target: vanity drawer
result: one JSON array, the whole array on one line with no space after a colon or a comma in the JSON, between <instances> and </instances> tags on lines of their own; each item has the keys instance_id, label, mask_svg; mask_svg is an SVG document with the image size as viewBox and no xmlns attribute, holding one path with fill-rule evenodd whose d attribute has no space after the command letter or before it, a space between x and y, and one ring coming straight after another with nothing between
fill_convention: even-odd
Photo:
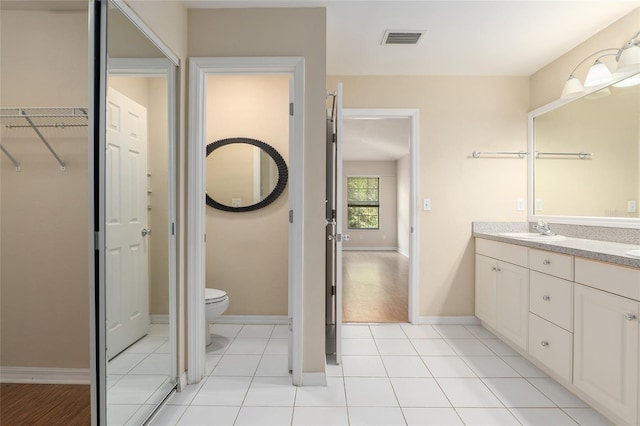
<instances>
[{"instance_id":1,"label":"vanity drawer","mask_svg":"<svg viewBox=\"0 0 640 426\"><path fill-rule=\"evenodd\" d=\"M572 331L573 313L573 282L567 281L559 278L544 274L534 271L530 271L530 311L535 314L569 331Z\"/></svg>"},{"instance_id":2,"label":"vanity drawer","mask_svg":"<svg viewBox=\"0 0 640 426\"><path fill-rule=\"evenodd\" d=\"M530 313L529 324L529 350L530 354L568 382L571 382L572 378L573 334L541 318L534 314Z\"/></svg>"},{"instance_id":3,"label":"vanity drawer","mask_svg":"<svg viewBox=\"0 0 640 426\"><path fill-rule=\"evenodd\" d=\"M573 256L534 249L529 249L529 268L541 272L571 281L573 280Z\"/></svg>"},{"instance_id":4,"label":"vanity drawer","mask_svg":"<svg viewBox=\"0 0 640 426\"><path fill-rule=\"evenodd\" d=\"M580 258L576 258L575 263L575 282L635 300L640 302L640 269L623 266Z\"/></svg>"},{"instance_id":5,"label":"vanity drawer","mask_svg":"<svg viewBox=\"0 0 640 426\"><path fill-rule=\"evenodd\" d=\"M528 250L526 247L510 244L489 240L478 238L476 238L476 253L496 259L503 260L503 261L525 267L528 267Z\"/></svg>"}]
</instances>

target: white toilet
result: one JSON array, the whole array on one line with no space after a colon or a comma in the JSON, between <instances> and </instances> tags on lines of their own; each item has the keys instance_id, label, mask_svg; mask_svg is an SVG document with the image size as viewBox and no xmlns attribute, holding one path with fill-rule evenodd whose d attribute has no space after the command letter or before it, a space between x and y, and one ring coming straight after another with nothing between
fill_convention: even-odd
<instances>
[{"instance_id":1,"label":"white toilet","mask_svg":"<svg viewBox=\"0 0 640 426\"><path fill-rule=\"evenodd\" d=\"M206 319L205 328L205 336L206 346L210 345L212 341L209 329L209 325L213 323L216 319L226 311L229 305L229 298L225 291L211 288L205 288L205 315Z\"/></svg>"}]
</instances>

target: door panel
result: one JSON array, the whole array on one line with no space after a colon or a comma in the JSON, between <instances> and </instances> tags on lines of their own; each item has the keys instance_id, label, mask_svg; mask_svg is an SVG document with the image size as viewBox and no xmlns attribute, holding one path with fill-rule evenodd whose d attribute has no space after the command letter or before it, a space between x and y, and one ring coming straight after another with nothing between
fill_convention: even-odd
<instances>
[{"instance_id":1,"label":"door panel","mask_svg":"<svg viewBox=\"0 0 640 426\"><path fill-rule=\"evenodd\" d=\"M107 357L112 358L147 333L149 325L148 262L148 242L142 231L147 228L147 160L146 109L115 90L108 89L106 156L106 286L107 309L106 313L107 329Z\"/></svg>"}]
</instances>

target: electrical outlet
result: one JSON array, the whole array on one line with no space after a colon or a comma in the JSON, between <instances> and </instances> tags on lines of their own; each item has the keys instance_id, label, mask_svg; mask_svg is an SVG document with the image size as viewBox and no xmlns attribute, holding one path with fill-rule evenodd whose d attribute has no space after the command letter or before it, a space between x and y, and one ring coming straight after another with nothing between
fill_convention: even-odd
<instances>
[{"instance_id":1,"label":"electrical outlet","mask_svg":"<svg viewBox=\"0 0 640 426\"><path fill-rule=\"evenodd\" d=\"M628 200L627 205L627 212L632 213L636 213L637 211L637 204L636 200Z\"/></svg>"},{"instance_id":2,"label":"electrical outlet","mask_svg":"<svg viewBox=\"0 0 640 426\"><path fill-rule=\"evenodd\" d=\"M535 199L535 211L542 211L543 209L543 200L539 198L540 199Z\"/></svg>"}]
</instances>

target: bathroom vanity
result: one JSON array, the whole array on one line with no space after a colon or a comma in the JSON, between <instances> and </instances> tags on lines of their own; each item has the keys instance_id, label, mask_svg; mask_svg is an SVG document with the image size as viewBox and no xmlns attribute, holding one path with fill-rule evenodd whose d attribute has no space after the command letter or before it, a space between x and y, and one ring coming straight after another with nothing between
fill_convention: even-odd
<instances>
[{"instance_id":1,"label":"bathroom vanity","mask_svg":"<svg viewBox=\"0 0 640 426\"><path fill-rule=\"evenodd\" d=\"M640 324L640 258L633 255L637 245L568 237L552 241L523 239L506 236L501 232L474 229L476 266L475 311L482 324L533 363L617 424L637 425L640 421L640 360L639 356Z\"/></svg>"}]
</instances>

